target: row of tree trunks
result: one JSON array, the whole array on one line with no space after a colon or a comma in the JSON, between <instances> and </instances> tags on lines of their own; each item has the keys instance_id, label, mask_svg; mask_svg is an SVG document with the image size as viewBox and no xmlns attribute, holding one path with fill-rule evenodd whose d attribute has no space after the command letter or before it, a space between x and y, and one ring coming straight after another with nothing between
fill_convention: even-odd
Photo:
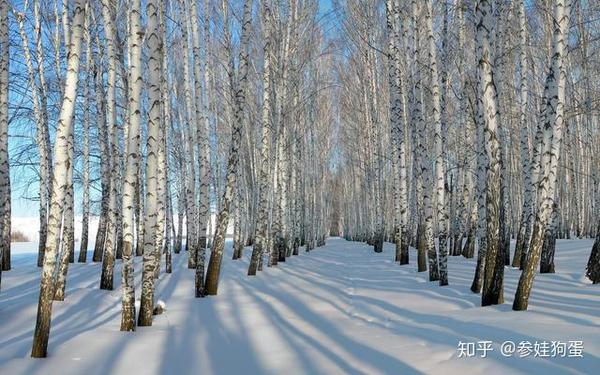
<instances>
[{"instance_id":1,"label":"row of tree trunks","mask_svg":"<svg viewBox=\"0 0 600 375\"><path fill-rule=\"evenodd\" d=\"M366 242L375 253L384 252L384 241L394 241L394 261L409 264L409 243L417 248L417 271L428 272L428 280L448 285L448 255L477 256L471 291L482 294L482 306L503 303L504 266L510 263L510 238L517 237L512 266L523 268L513 308L526 310L535 272L553 273L556 239L564 235L594 235L598 201L584 208L597 197L595 143L596 119L585 105L570 103L567 93L592 98L594 88L567 78L567 68L589 73L587 51L580 62L568 54L570 4L565 0L554 0L554 15L544 15L541 24L550 29L541 53L531 48L529 13L538 12L520 1L507 4L490 0L456 1L456 7L435 9L433 1L385 1L385 26L378 19L384 15L369 2L350 0L340 5L340 21L346 40L330 42L319 27L317 3L260 1L259 16L253 21L252 0L235 4L187 1L146 1L146 15L141 15L141 1L56 1L47 21L45 3L33 0L33 19L27 1L21 14L13 8L23 54L22 79L27 81L39 168L40 240L38 261L42 268L38 313L32 357L46 356L53 300L64 301L69 265L75 259L75 187L81 180L83 223L79 262L87 262L89 220L94 211L95 167L100 166L100 214L92 261L101 262L100 289L113 290L115 266L121 263L122 307L121 331L152 325L159 274L174 272L172 254L187 250L187 267L194 271L194 296L217 295L228 229L233 221L233 259L244 259L245 245L253 247L247 275L288 261L291 256L323 246L328 234ZM0 269L10 269L10 180L8 150L9 75L8 21L0 29ZM136 317L133 255L143 256L140 312ZM588 262L587 277L598 284L598 239ZM544 52L549 56L545 88L534 78ZM589 47L590 31L577 24L577 50ZM57 127L50 126L54 106L53 91L61 95ZM243 6L239 34L229 29L239 6ZM8 1L0 0L0 17L8 19ZM582 24L588 4L580 4L575 11ZM43 66L53 66L52 81L47 85ZM78 69L85 40L85 74ZM461 51L453 43L452 32L456 30ZM436 39L436 16L439 22L441 44ZM334 53L340 42L344 48L344 56ZM539 118L529 115L535 107L541 108ZM206 250L212 251L205 276ZM511 87L511 74L518 78L518 85ZM125 7L127 22L117 16ZM49 130L56 128L53 148ZM55 55L43 57L49 47Z\"/></svg>"}]
</instances>

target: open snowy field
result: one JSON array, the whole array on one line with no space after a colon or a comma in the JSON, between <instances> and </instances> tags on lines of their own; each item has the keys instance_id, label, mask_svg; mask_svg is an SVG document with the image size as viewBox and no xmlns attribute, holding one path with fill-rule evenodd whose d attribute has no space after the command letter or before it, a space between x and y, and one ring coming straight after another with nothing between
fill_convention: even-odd
<instances>
[{"instance_id":1,"label":"open snowy field","mask_svg":"<svg viewBox=\"0 0 600 375\"><path fill-rule=\"evenodd\" d=\"M330 237L326 246L293 258L252 278L246 276L249 252L247 248L242 261L231 261L227 254L218 296L199 300L193 297L193 271L186 268L187 254L174 255L173 274L161 274L156 297L166 303L166 313L156 317L152 327L139 328L135 333L120 333L120 267L115 270L115 292L99 291L100 264L72 264L69 271L66 301L54 303L48 359L30 359L30 353L39 289L39 271L35 264L35 244L14 244L13 270L4 273L0 302L0 374L403 374L419 373L434 374L560 374L567 373L594 374L600 367L600 288L591 285L582 275L593 242L589 240L558 241L556 260L557 274L537 275L528 312L515 312L510 309L519 271L506 267L505 305L479 308L480 296L469 291L475 261L452 256L449 263L450 286L444 287L426 281L427 273L416 273L415 254L411 249L411 265L401 267L392 261L393 246L387 243L382 254L373 253L370 246ZM506 358L499 351L504 341L538 343L556 341L568 342L574 340L583 341L583 357L536 357L534 353L521 358L518 352ZM473 357L459 358L459 342L493 341L492 349L484 359L478 350ZM139 257L136 261L136 272L140 272Z\"/></svg>"}]
</instances>

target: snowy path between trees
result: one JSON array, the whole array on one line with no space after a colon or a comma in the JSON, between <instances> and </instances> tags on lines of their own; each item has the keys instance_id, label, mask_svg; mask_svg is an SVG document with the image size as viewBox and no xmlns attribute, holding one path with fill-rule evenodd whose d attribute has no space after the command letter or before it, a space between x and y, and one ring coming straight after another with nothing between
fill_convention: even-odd
<instances>
[{"instance_id":1,"label":"snowy path between trees","mask_svg":"<svg viewBox=\"0 0 600 375\"><path fill-rule=\"evenodd\" d=\"M383 253L377 254L363 244L330 237L326 246L290 259L251 278L245 276L250 252L247 247L242 261L231 261L229 244L218 296L202 299L193 298L194 272L187 269L187 252L174 256L174 269L171 275L162 274L157 287L157 297L166 303L166 313L155 318L153 326L140 328L134 333L120 333L120 267L115 270L115 290L110 292L98 290L101 264L70 264L65 302L54 302L48 359L29 359L39 288L39 271L35 265L34 243L15 246L13 270L4 273L0 301L0 374L292 374L498 374L525 373L532 374L595 373L600 367L600 288L591 285L583 276L592 240L558 240L556 260L557 274L537 275L528 312L512 312L511 306L519 271L506 267L505 305L479 308L480 296L469 291L475 261L451 256L449 263L450 286L442 287L427 281L427 273L416 273L416 254L411 248L411 265L401 267L393 261L393 244L386 244ZM540 358L533 355L505 357L500 353L500 344L507 340L537 342L582 340L584 347L583 358ZM458 342L493 341L488 357L458 358ZM136 278L139 287L141 258L136 258Z\"/></svg>"}]
</instances>

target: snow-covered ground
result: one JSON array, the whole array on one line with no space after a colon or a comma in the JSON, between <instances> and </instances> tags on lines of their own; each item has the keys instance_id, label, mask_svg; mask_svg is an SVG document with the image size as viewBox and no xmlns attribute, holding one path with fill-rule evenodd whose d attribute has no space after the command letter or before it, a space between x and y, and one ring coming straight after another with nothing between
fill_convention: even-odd
<instances>
[{"instance_id":1,"label":"snow-covered ground","mask_svg":"<svg viewBox=\"0 0 600 375\"><path fill-rule=\"evenodd\" d=\"M475 261L453 256L449 261L450 286L442 287L426 281L428 275L416 272L415 253L411 249L411 265L401 267L392 261L393 245L387 244L383 253L375 254L365 245L331 237L326 246L293 258L252 278L246 276L249 248L241 261L232 261L227 253L218 296L195 300L193 292L194 272L186 268L186 253L175 255L173 274L160 276L156 297L166 302L166 313L156 317L152 327L139 328L135 333L120 333L120 270L115 271L115 292L99 291L100 264L74 264L70 266L66 302L54 303L48 359L33 359L29 357L37 304L39 271L35 265L36 244L15 244L13 270L3 273L0 295L0 374L408 374L415 373L438 374L560 374L567 373L594 374L600 369L600 287L591 285L582 275L593 242L585 240L558 241L556 262L557 274L537 275L528 312L512 312L511 306L519 271L506 267L505 305L479 308L480 296L469 292ZM583 341L583 358L519 356L504 357L499 350L504 341L537 343ZM460 342L492 341L492 351L485 357L459 358L458 346ZM135 259L138 273L140 259Z\"/></svg>"}]
</instances>

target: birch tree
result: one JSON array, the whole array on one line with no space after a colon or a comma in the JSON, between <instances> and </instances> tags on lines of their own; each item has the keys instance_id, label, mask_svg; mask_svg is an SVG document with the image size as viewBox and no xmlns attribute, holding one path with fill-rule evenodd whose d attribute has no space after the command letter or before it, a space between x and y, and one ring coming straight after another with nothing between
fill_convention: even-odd
<instances>
[{"instance_id":1,"label":"birch tree","mask_svg":"<svg viewBox=\"0 0 600 375\"><path fill-rule=\"evenodd\" d=\"M497 304L503 302L502 289L503 258L499 249L500 243L500 206L501 202L500 187L500 158L497 117L498 115L496 90L493 73L493 59L491 53L489 32L492 28L492 9L491 2L486 0L480 0L477 4L476 12L478 17L477 36L479 91L478 99L482 114L483 122L478 124L483 130L486 154L487 158L486 173L486 251L483 280L482 305Z\"/></svg>"},{"instance_id":2,"label":"birch tree","mask_svg":"<svg viewBox=\"0 0 600 375\"><path fill-rule=\"evenodd\" d=\"M198 239L197 241L197 226L198 216L196 195L196 174L195 151L196 140L195 139L197 123L196 112L196 105L192 98L192 75L189 65L189 44L188 29L192 28L189 12L185 13L185 23L182 27L182 34L185 60L184 61L184 91L186 107L186 118L188 125L185 129L186 146L188 155L193 156L187 158L186 183L186 248L188 252L188 268L192 269L196 269Z\"/></svg>"},{"instance_id":3,"label":"birch tree","mask_svg":"<svg viewBox=\"0 0 600 375\"><path fill-rule=\"evenodd\" d=\"M447 264L448 253L447 246L447 219L445 203L445 168L443 138L442 113L437 62L437 55L432 23L433 14L433 2L430 0L427 3L426 19L428 46L428 54L430 73L432 84L432 99L433 103L432 107L434 126L434 134L435 176L435 180L437 224L439 256L439 281L441 286L448 285Z\"/></svg>"},{"instance_id":4,"label":"birch tree","mask_svg":"<svg viewBox=\"0 0 600 375\"><path fill-rule=\"evenodd\" d=\"M570 13L570 0L556 0L554 4L554 15L552 45L552 56L544 90L543 112L541 118L541 150L540 157L541 159L537 198L537 207L529 251L526 260L519 282L513 305L513 310L526 310L542 248L547 227L551 217L554 204L557 178L558 159L560 155L564 122L564 114L566 75L565 58L567 51L566 47Z\"/></svg>"},{"instance_id":5,"label":"birch tree","mask_svg":"<svg viewBox=\"0 0 600 375\"><path fill-rule=\"evenodd\" d=\"M242 25L241 42L239 61L238 84L235 97L235 121L233 126L227 166L226 180L226 184L222 199L222 206L217 218L216 231L210 259L207 271L205 286L207 295L216 295L217 293L226 232L229 221L229 211L236 184L238 161L238 154L245 120L246 102L246 89L248 74L248 52L250 35L252 0L244 0L244 11Z\"/></svg>"},{"instance_id":6,"label":"birch tree","mask_svg":"<svg viewBox=\"0 0 600 375\"><path fill-rule=\"evenodd\" d=\"M0 198L0 260L10 265L10 244L11 240L10 236L11 232L10 179L8 149L8 103L9 81L9 62L10 58L9 43L9 22L8 17L9 5L7 0L0 1ZM1 274L4 267L0 267L0 286L1 284Z\"/></svg>"},{"instance_id":7,"label":"birch tree","mask_svg":"<svg viewBox=\"0 0 600 375\"><path fill-rule=\"evenodd\" d=\"M56 134L54 161L54 173L52 181L52 190L47 240L41 279L37 316L31 356L36 358L46 357L50 327L52 304L55 288L55 276L56 262L63 209L62 207L66 190L69 183L67 173L70 162L68 148L68 140L72 130L72 123L78 83L81 43L85 13L85 0L74 0L72 31L68 50L67 67L63 99Z\"/></svg>"},{"instance_id":8,"label":"birch tree","mask_svg":"<svg viewBox=\"0 0 600 375\"><path fill-rule=\"evenodd\" d=\"M43 263L45 241L47 236L48 206L50 190L49 190L51 167L49 166L50 162L50 146L48 126L46 90L43 63L43 50L42 45L40 11L39 1L34 1L34 11L37 59L38 58L37 71L40 82L39 90L35 78L36 71L34 67L31 53L29 45L30 41L25 29L25 16L27 9L28 2L25 2L23 12L14 14L19 26L19 33L22 45L23 53L27 68L29 85L31 94L34 115L36 122L36 138L38 149L40 168L39 191L40 207L38 261L38 266L41 267Z\"/></svg>"},{"instance_id":9,"label":"birch tree","mask_svg":"<svg viewBox=\"0 0 600 375\"><path fill-rule=\"evenodd\" d=\"M158 180L157 171L161 120L161 67L163 42L160 30L160 14L163 5L161 1L149 0L146 7L147 21L147 43L149 51L148 74L147 88L149 101L146 169L146 198L144 232L144 243L142 287L139 317L138 318L138 326L151 326L154 303L155 270L159 263L156 252L158 197L157 188Z\"/></svg>"},{"instance_id":10,"label":"birch tree","mask_svg":"<svg viewBox=\"0 0 600 375\"><path fill-rule=\"evenodd\" d=\"M600 283L600 223L598 226L596 238L589 258L587 263L586 272L586 276L591 280L594 285Z\"/></svg>"},{"instance_id":11,"label":"birch tree","mask_svg":"<svg viewBox=\"0 0 600 375\"><path fill-rule=\"evenodd\" d=\"M529 244L531 232L531 222L533 214L533 187L531 172L531 158L528 119L528 80L527 41L527 22L524 1L519 1L518 9L519 21L520 56L520 95L519 99L520 117L520 153L523 172L523 181L524 187L523 205L520 224L518 234L512 266L521 268L521 262L522 254L526 254Z\"/></svg>"},{"instance_id":12,"label":"birch tree","mask_svg":"<svg viewBox=\"0 0 600 375\"><path fill-rule=\"evenodd\" d=\"M87 261L90 210L90 115L90 108L92 100L92 95L90 87L92 83L92 75L91 73L94 69L92 65L93 60L92 55L92 45L90 31L90 20L89 1L86 5L86 15L84 25L84 37L86 45L86 72L83 90L84 103L83 126L83 153L82 190L82 227L81 238L78 262L83 263Z\"/></svg>"},{"instance_id":13,"label":"birch tree","mask_svg":"<svg viewBox=\"0 0 600 375\"><path fill-rule=\"evenodd\" d=\"M101 277L100 288L109 290L113 290L113 276L116 248L117 226L117 211L119 163L118 151L118 130L116 120L116 89L117 71L116 31L114 23L114 5L113 0L102 0L102 11L108 58L108 72L106 116L110 149L110 177L109 181L110 187L104 247L104 254L102 260L102 273Z\"/></svg>"},{"instance_id":14,"label":"birch tree","mask_svg":"<svg viewBox=\"0 0 600 375\"><path fill-rule=\"evenodd\" d=\"M265 255L271 255L266 245L268 225L269 187L269 172L271 132L271 103L270 98L271 92L270 88L271 80L271 13L269 0L262 0L261 5L261 17L263 24L263 54L264 58L263 67L263 101L262 106L261 135L260 168L258 180L259 201L256 226L256 230L254 238L253 250L248 271L248 275L255 275L259 265L260 257L263 257L262 262L266 264L272 264L272 260L266 259Z\"/></svg>"},{"instance_id":15,"label":"birch tree","mask_svg":"<svg viewBox=\"0 0 600 375\"><path fill-rule=\"evenodd\" d=\"M127 134L122 210L123 218L123 254L122 277L122 308L121 331L135 331L135 301L133 256L134 234L135 227L134 222L134 201L139 168L140 132L141 113L140 108L141 91L143 87L142 68L142 52L141 9L141 0L134 0L130 3L129 12L129 36L128 41L130 53L129 68L129 77L130 81L128 102L129 120Z\"/></svg>"},{"instance_id":16,"label":"birch tree","mask_svg":"<svg viewBox=\"0 0 600 375\"><path fill-rule=\"evenodd\" d=\"M208 95L202 94L208 90L208 71L205 64L202 65L200 47L200 36L198 24L196 1L191 1L191 18L194 66L195 112L197 138L199 142L198 146L199 164L200 169L199 178L200 181L198 210L198 235L195 253L196 258L195 263L196 272L195 281L195 293L197 297L202 297L204 293L204 267L206 243L206 228L209 217L208 182L209 182L208 143ZM208 49L209 17L209 9L208 2L204 1L204 12L205 16L204 20L205 48ZM202 89L203 82L205 87L204 92Z\"/></svg>"}]
</instances>

